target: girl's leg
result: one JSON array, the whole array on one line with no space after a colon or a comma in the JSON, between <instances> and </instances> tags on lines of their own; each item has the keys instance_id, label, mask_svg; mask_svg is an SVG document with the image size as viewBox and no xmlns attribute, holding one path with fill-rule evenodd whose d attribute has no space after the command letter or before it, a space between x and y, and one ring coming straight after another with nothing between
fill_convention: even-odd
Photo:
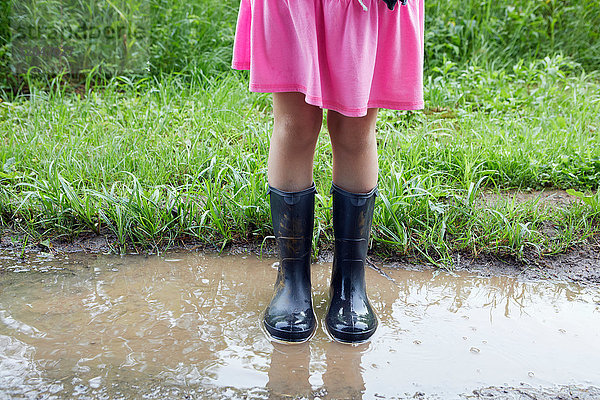
<instances>
[{"instance_id":1,"label":"girl's leg","mask_svg":"<svg viewBox=\"0 0 600 400\"><path fill-rule=\"evenodd\" d=\"M333 184L349 192L362 193L368 192L376 186L378 173L377 146L375 131L378 109L370 108L365 117L348 117L329 109L327 117L327 124L332 144L333 158Z\"/></svg>"},{"instance_id":2,"label":"girl's leg","mask_svg":"<svg viewBox=\"0 0 600 400\"><path fill-rule=\"evenodd\" d=\"M264 314L264 326L271 336L280 340L295 342L306 341L316 329L316 320L312 306L310 271L314 210L315 189L312 176L314 151L322 122L322 111L319 107L308 105L304 100L304 94L289 92L287 93L275 93L273 97L274 119L274 127L271 139L268 166L270 205L274 234L278 244L280 259L274 294Z\"/></svg>"},{"instance_id":3,"label":"girl's leg","mask_svg":"<svg viewBox=\"0 0 600 400\"><path fill-rule=\"evenodd\" d=\"M330 289L330 302L325 320L325 324L329 332L335 339L345 342L361 342L370 338L376 330L378 323L376 315L367 297L365 275L365 266L375 201L378 169L375 127L378 109L369 109L366 117L356 118L346 117L336 112L329 111L327 121L332 144L333 156L333 184L331 190L333 208L332 212L335 243Z\"/></svg>"},{"instance_id":4,"label":"girl's leg","mask_svg":"<svg viewBox=\"0 0 600 400\"><path fill-rule=\"evenodd\" d=\"M323 111L319 107L307 104L304 99L304 94L296 92L273 93L274 128L270 143L268 166L268 184L283 191L297 191L308 188L313 183L313 160L317 139L322 125Z\"/></svg>"}]
</instances>

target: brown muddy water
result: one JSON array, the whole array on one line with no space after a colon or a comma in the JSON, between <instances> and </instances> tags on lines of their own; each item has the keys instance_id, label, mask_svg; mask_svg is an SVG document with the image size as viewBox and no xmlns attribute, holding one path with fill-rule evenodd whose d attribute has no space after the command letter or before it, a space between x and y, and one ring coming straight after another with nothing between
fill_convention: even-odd
<instances>
[{"instance_id":1,"label":"brown muddy water","mask_svg":"<svg viewBox=\"0 0 600 400\"><path fill-rule=\"evenodd\" d=\"M386 268L367 271L369 295L381 321L378 331L369 343L353 346L332 342L321 325L310 342L293 346L271 342L260 327L261 313L269 302L276 273L273 259L260 259L255 256L218 256L194 253L172 253L161 256L135 256L37 255L22 261L8 256L0 257L0 398L197 398L201 399L284 398L334 399L345 398L460 398L472 394L474 390L494 386L545 388L567 385L599 394L600 378L600 289L547 281L527 282L508 277L484 278L466 274L450 274ZM326 310L330 264L314 264L312 274L315 311L321 321Z\"/></svg>"}]
</instances>

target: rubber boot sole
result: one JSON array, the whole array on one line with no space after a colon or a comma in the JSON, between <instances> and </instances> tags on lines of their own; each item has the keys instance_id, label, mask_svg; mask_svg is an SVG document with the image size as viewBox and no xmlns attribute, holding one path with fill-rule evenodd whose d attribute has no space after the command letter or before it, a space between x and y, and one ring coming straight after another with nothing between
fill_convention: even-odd
<instances>
[{"instance_id":1,"label":"rubber boot sole","mask_svg":"<svg viewBox=\"0 0 600 400\"><path fill-rule=\"evenodd\" d=\"M263 321L263 324L266 330L272 338L279 341L297 343L304 342L310 339L316 330L314 327L312 330L302 331L285 331L277 329L269 325Z\"/></svg>"},{"instance_id":2,"label":"rubber boot sole","mask_svg":"<svg viewBox=\"0 0 600 400\"><path fill-rule=\"evenodd\" d=\"M334 329L327 326L327 330L330 336L335 340L339 342L346 343L360 343L368 341L373 335L377 328L377 324L373 328L367 331L353 333L340 331Z\"/></svg>"}]
</instances>

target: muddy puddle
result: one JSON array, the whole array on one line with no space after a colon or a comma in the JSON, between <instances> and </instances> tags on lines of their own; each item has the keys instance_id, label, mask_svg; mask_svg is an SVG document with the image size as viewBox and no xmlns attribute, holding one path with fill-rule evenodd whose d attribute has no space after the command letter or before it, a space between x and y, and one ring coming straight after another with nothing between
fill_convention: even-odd
<instances>
[{"instance_id":1,"label":"muddy puddle","mask_svg":"<svg viewBox=\"0 0 600 400\"><path fill-rule=\"evenodd\" d=\"M331 342L321 324L310 342L298 345L272 344L260 328L261 313L270 299L276 272L273 259L260 259L254 256L222 257L192 253L173 253L162 256L34 256L26 260L0 258L0 398L138 398L261 399L300 398L319 399L432 398L461 398L473 396L474 390L490 387L537 388L541 390L567 385L588 394L600 392L600 290L569 283L520 281L509 277L479 277L471 275L387 269L367 271L369 295L381 321L378 331L369 343L353 346ZM314 264L312 273L315 310L319 319L323 318L327 305L330 264Z\"/></svg>"}]
</instances>

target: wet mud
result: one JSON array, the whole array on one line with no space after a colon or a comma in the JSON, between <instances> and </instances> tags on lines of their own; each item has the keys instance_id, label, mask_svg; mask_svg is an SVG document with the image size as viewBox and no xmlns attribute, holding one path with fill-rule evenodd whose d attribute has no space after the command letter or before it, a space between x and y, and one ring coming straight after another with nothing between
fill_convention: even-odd
<instances>
[{"instance_id":1,"label":"wet mud","mask_svg":"<svg viewBox=\"0 0 600 400\"><path fill-rule=\"evenodd\" d=\"M355 346L333 342L323 329L322 319L327 308L330 263L317 263L312 266L313 300L320 327L308 343L290 345L272 342L260 327L261 313L270 300L276 275L275 259L248 255L220 257L204 253L173 252L157 256L141 256L28 254L23 260L9 255L0 256L0 398L55 399L135 398L260 399L396 399L400 398L445 399L599 399L600 386L600 290L594 286L573 283L476 274L464 271L452 272L406 269L381 265L367 270L368 293L381 323L371 342Z\"/></svg>"},{"instance_id":2,"label":"wet mud","mask_svg":"<svg viewBox=\"0 0 600 400\"><path fill-rule=\"evenodd\" d=\"M532 255L519 259L509 256L501 256L482 254L475 256L457 253L453 255L452 268L458 271L466 271L489 276L506 275L527 279L545 279L575 282L583 285L600 286L600 242L591 237L586 243L574 246L565 253L540 257ZM73 240L57 240L48 242L44 245L34 244L22 247L15 235L6 234L0 237L0 254L16 256L23 254L32 255L41 254L66 255L76 253L83 253L96 255L119 252L115 246L116 238L91 234L83 235ZM274 243L267 242L263 243L238 243L229 245L222 254L241 256L258 256L275 257L277 254ZM413 270L437 270L435 265L418 263L411 259L401 258L382 259L372 255L369 260L375 265ZM223 248L208 245L204 242L175 243L169 251L197 251L219 253ZM321 249L317 261L321 263L332 262L333 253L327 249ZM143 249L133 249L135 254L150 255L151 253Z\"/></svg>"},{"instance_id":3,"label":"wet mud","mask_svg":"<svg viewBox=\"0 0 600 400\"><path fill-rule=\"evenodd\" d=\"M533 257L522 260L517 260L513 258L503 258L491 256L467 257L456 255L454 259L455 270L468 271L488 276L504 274L526 279L546 279L556 281L565 281L576 282L582 285L600 286L600 247L591 246L578 246L571 249L568 253L539 257Z\"/></svg>"}]
</instances>

